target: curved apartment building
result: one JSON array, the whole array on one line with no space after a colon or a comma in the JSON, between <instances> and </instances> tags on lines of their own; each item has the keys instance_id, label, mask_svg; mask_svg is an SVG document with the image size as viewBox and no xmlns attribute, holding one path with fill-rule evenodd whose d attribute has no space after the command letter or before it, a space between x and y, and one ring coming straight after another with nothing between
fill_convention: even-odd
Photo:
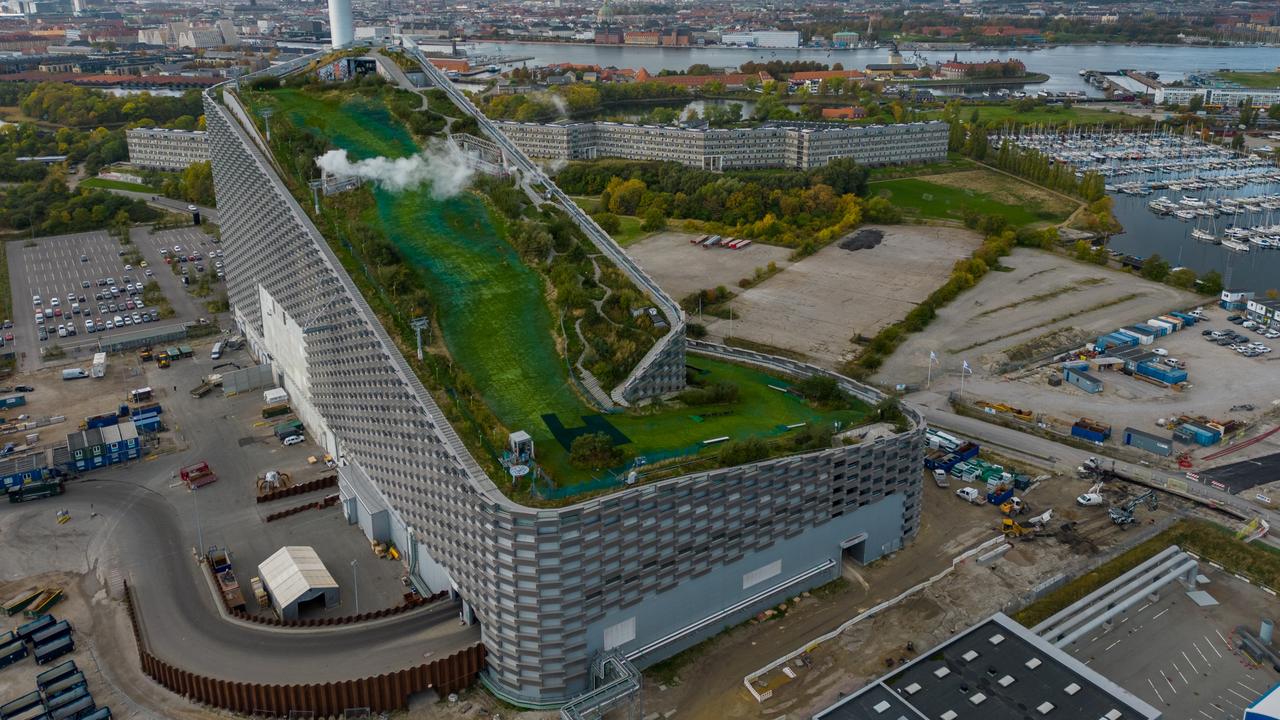
<instances>
[{"instance_id":1,"label":"curved apartment building","mask_svg":"<svg viewBox=\"0 0 1280 720\"><path fill-rule=\"evenodd\" d=\"M456 591L464 620L480 623L488 655L485 682L495 693L513 702L535 706L562 703L590 689L602 657L624 658L642 666L662 659L805 589L839 578L843 561L868 562L900 548L917 531L920 509L923 424L911 411L911 429L869 441L628 487L564 507L536 508L517 504L504 495L467 450L308 216L283 183L261 138L228 85L206 92L205 109L224 248L228 291L236 320L258 359L269 362L316 441L339 460L340 493L346 516L372 538L395 542L420 588ZM730 355L736 360L802 376L817 369L757 354L689 342L689 352ZM673 376L684 364L683 325L674 323L670 342L655 344L659 377ZM874 391L842 379L846 390L875 401Z\"/></svg>"}]
</instances>

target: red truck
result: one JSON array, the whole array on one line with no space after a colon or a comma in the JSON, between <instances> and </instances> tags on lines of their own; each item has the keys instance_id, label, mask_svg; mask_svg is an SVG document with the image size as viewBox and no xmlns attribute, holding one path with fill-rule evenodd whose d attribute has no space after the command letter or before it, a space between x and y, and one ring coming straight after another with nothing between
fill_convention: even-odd
<instances>
[{"instance_id":1,"label":"red truck","mask_svg":"<svg viewBox=\"0 0 1280 720\"><path fill-rule=\"evenodd\" d=\"M180 469L180 476L183 482L191 489L195 489L214 482L218 479L216 475L210 468L207 462L201 461L197 463Z\"/></svg>"}]
</instances>

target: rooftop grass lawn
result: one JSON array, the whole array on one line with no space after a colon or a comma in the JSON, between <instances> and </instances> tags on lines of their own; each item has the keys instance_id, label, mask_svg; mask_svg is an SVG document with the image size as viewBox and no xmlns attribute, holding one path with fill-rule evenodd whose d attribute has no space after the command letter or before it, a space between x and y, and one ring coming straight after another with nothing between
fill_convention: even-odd
<instances>
[{"instance_id":1,"label":"rooftop grass lawn","mask_svg":"<svg viewBox=\"0 0 1280 720\"><path fill-rule=\"evenodd\" d=\"M510 430L527 430L535 439L539 461L559 485L573 485L598 473L569 466L568 453L554 438L541 416L554 413L567 428L583 426L583 416L598 413L581 401L572 388L564 358L557 352L541 276L522 262L481 198L469 193L439 201L425 188L397 193L375 189L376 215L370 218L411 261L431 294L450 355L470 376L493 412ZM791 424L841 421L846 426L864 419L870 407L857 402L849 409L830 412L817 411L799 398L768 387L788 384L757 370L691 355L689 363L703 371L698 377L707 383L732 382L739 387L739 399L734 404L696 408L669 409L648 414L612 414L605 417L632 441L624 447L629 456L645 456L651 461L700 449L703 440L721 437L775 436ZM310 128L356 158L405 156L417 151L416 143L379 101L335 93L322 96L286 88L271 93L277 109L299 127Z\"/></svg>"},{"instance_id":2,"label":"rooftop grass lawn","mask_svg":"<svg viewBox=\"0 0 1280 720\"><path fill-rule=\"evenodd\" d=\"M870 187L873 194L885 196L908 215L917 218L962 221L966 208L984 215L1004 216L1014 227L1050 220L1060 220L1064 217L1026 204L1014 205L995 200L990 194L968 189L948 186L916 178L904 178L873 183Z\"/></svg>"}]
</instances>

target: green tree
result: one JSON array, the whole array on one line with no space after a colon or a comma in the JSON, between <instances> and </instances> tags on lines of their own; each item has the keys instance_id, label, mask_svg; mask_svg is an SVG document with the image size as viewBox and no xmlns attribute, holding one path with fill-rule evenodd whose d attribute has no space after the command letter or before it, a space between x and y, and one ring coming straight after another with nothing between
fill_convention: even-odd
<instances>
[{"instance_id":1,"label":"green tree","mask_svg":"<svg viewBox=\"0 0 1280 720\"><path fill-rule=\"evenodd\" d=\"M193 203L210 206L215 205L215 194L210 161L192 163L182 173L180 182L182 198Z\"/></svg>"},{"instance_id":2,"label":"green tree","mask_svg":"<svg viewBox=\"0 0 1280 720\"><path fill-rule=\"evenodd\" d=\"M1214 269L1204 274L1200 279L1199 284L1200 290L1208 295L1215 296L1219 296L1224 288L1223 279L1220 273Z\"/></svg>"},{"instance_id":3,"label":"green tree","mask_svg":"<svg viewBox=\"0 0 1280 720\"><path fill-rule=\"evenodd\" d=\"M602 212L592 215L599 226L609 234L616 234L621 228L621 222L619 217L615 214L607 212Z\"/></svg>"},{"instance_id":4,"label":"green tree","mask_svg":"<svg viewBox=\"0 0 1280 720\"><path fill-rule=\"evenodd\" d=\"M643 217L642 230L649 232L657 232L666 228L666 215L659 207L651 207L645 211Z\"/></svg>"},{"instance_id":5,"label":"green tree","mask_svg":"<svg viewBox=\"0 0 1280 720\"><path fill-rule=\"evenodd\" d=\"M1158 282L1162 282L1169 276L1170 270L1170 266L1168 262L1161 258L1159 254L1154 254L1146 260L1141 271L1141 275L1146 279Z\"/></svg>"},{"instance_id":6,"label":"green tree","mask_svg":"<svg viewBox=\"0 0 1280 720\"><path fill-rule=\"evenodd\" d=\"M1175 270L1171 271L1167 277L1168 284L1181 288L1189 290L1195 288L1197 277L1195 272L1188 268L1183 267Z\"/></svg>"},{"instance_id":7,"label":"green tree","mask_svg":"<svg viewBox=\"0 0 1280 720\"><path fill-rule=\"evenodd\" d=\"M623 456L622 451L614 445L613 441L607 433L588 433L575 438L571 444L570 453L570 463L576 467L584 469L594 469L611 467L621 463Z\"/></svg>"}]
</instances>

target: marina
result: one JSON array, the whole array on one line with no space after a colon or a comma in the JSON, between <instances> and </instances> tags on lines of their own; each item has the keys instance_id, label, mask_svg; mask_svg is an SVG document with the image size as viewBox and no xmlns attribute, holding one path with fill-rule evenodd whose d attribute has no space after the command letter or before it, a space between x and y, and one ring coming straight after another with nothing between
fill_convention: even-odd
<instances>
[{"instance_id":1,"label":"marina","mask_svg":"<svg viewBox=\"0 0 1280 720\"><path fill-rule=\"evenodd\" d=\"M1079 128L1065 133L1034 129L1008 137L1022 147L1036 149L1056 162L1070 164L1079 176L1089 172L1101 174L1123 232L1108 239L1114 252L1142 260L1156 254L1176 265L1189 267L1200 274L1216 269L1227 283L1261 291L1275 287L1280 276L1280 253L1262 252L1280 249L1280 168L1264 159L1205 142L1197 136L1165 131L1143 132Z\"/></svg>"}]
</instances>

